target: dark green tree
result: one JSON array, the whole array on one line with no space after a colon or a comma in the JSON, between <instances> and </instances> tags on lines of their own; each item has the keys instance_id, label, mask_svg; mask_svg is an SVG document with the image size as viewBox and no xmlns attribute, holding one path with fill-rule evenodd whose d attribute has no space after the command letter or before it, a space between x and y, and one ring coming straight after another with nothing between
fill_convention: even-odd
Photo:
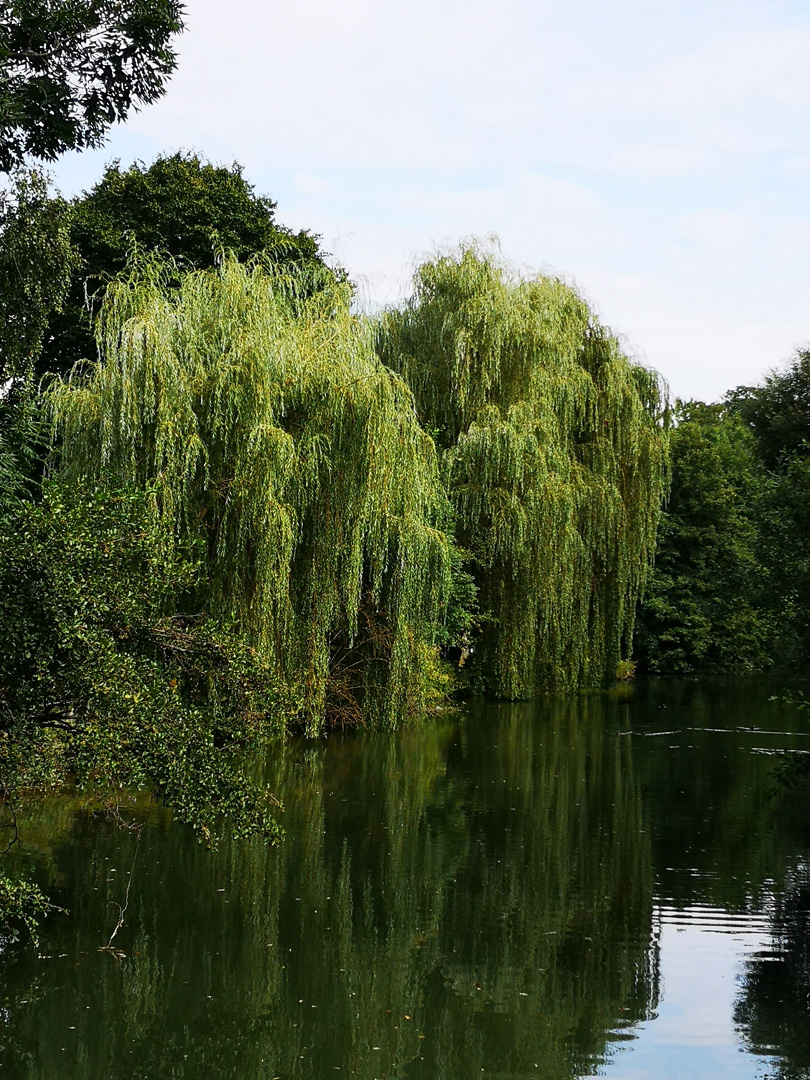
<instances>
[{"instance_id":1,"label":"dark green tree","mask_svg":"<svg viewBox=\"0 0 810 1080\"><path fill-rule=\"evenodd\" d=\"M810 475L810 349L798 349L787 366L768 375L761 386L751 388L741 387L729 394L726 401L753 433L758 454L769 473L758 494L759 559L768 569L765 603L772 616L774 629L774 659L781 667L805 666L810 649Z\"/></svg>"},{"instance_id":2,"label":"dark green tree","mask_svg":"<svg viewBox=\"0 0 810 1080\"><path fill-rule=\"evenodd\" d=\"M799 349L786 368L768 375L760 387L739 387L725 398L728 405L739 414L754 434L759 453L765 465L771 469L776 468L782 457L798 453L810 456L810 349Z\"/></svg>"},{"instance_id":3,"label":"dark green tree","mask_svg":"<svg viewBox=\"0 0 810 1080\"><path fill-rule=\"evenodd\" d=\"M757 499L766 479L756 457L754 440L738 417L723 406L679 402L671 438L672 484L668 506L661 523L655 566L637 622L636 655L646 669L671 674L701 671L755 670L768 665L769 619L762 609L765 571L758 560Z\"/></svg>"},{"instance_id":4,"label":"dark green tree","mask_svg":"<svg viewBox=\"0 0 810 1080\"><path fill-rule=\"evenodd\" d=\"M790 456L782 459L779 468L769 475L760 495L758 515L760 561L768 568L765 600L773 622L774 644L774 660L781 667L805 669L810 655L810 456L797 450Z\"/></svg>"},{"instance_id":5,"label":"dark green tree","mask_svg":"<svg viewBox=\"0 0 810 1080\"><path fill-rule=\"evenodd\" d=\"M1 0L0 5L0 171L8 172L22 164L27 156L51 161L67 150L100 145L108 128L140 105L152 103L164 93L166 80L177 65L171 39L182 29L183 5L176 0Z\"/></svg>"},{"instance_id":6,"label":"dark green tree","mask_svg":"<svg viewBox=\"0 0 810 1080\"><path fill-rule=\"evenodd\" d=\"M108 281L124 268L134 247L168 253L182 271L213 267L223 249L242 261L260 253L269 261L295 272L306 267L311 281L313 267L329 278L317 237L306 231L294 233L275 222L275 202L256 193L237 163L229 167L211 165L192 153L178 153L158 159L148 167L139 162L124 170L117 161L109 165L99 183L72 203L71 239L80 256L64 312L53 312L38 371L68 372L76 361L96 358L91 316Z\"/></svg>"}]
</instances>

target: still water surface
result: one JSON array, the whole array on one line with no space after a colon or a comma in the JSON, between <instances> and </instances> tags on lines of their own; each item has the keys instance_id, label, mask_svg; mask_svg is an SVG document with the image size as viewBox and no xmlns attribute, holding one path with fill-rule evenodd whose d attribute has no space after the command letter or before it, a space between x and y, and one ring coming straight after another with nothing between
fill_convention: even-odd
<instances>
[{"instance_id":1,"label":"still water surface","mask_svg":"<svg viewBox=\"0 0 810 1080\"><path fill-rule=\"evenodd\" d=\"M740 682L639 683L629 697L586 697L521 705L471 704L463 715L385 736L355 735L275 746L267 763L268 780L285 805L286 841L276 849L227 841L210 854L164 811L141 800L126 813L146 825L139 834L91 817L66 799L36 809L25 824L26 860L70 915L53 915L45 922L39 948L6 943L0 956L0 1077L114 1080L179 1078L469 1080L474 1076L565 1078L810 1078L810 792L774 792L773 765L784 753L810 752L810 716L767 699L772 688ZM102 951L125 903L125 920L113 943L123 956Z\"/></svg>"}]
</instances>

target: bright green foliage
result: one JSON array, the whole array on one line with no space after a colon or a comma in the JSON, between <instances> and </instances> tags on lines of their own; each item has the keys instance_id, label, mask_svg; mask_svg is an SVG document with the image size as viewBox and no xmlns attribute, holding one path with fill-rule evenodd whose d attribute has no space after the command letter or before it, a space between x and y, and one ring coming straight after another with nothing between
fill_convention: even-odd
<instances>
[{"instance_id":1,"label":"bright green foliage","mask_svg":"<svg viewBox=\"0 0 810 1080\"><path fill-rule=\"evenodd\" d=\"M315 236L305 231L294 233L275 222L275 202L254 192L237 163L230 167L213 165L188 152L158 158L148 167L138 163L124 170L117 161L107 166L101 181L71 204L70 237L80 257L64 312L54 312L38 366L39 372L68 373L75 362L96 357L91 308L98 309L99 301L88 303L127 263L134 245L147 252L158 250L171 256L182 270L212 268L223 248L242 261L261 252L266 260L289 268L318 268L324 276L331 279ZM308 279L314 286L317 274Z\"/></svg>"},{"instance_id":2,"label":"bright green foliage","mask_svg":"<svg viewBox=\"0 0 810 1080\"><path fill-rule=\"evenodd\" d=\"M426 263L417 271L413 300L384 318L379 339L382 357L413 387L419 417L444 450L444 469L455 510L458 540L469 551L486 621L474 649L490 691L509 698L529 697L538 690L612 680L622 647L632 636L634 612L652 557L660 505L667 481L667 444L660 387L654 374L630 362L573 289L550 277L519 278L483 250L469 246Z\"/></svg>"},{"instance_id":3,"label":"bright green foliage","mask_svg":"<svg viewBox=\"0 0 810 1080\"><path fill-rule=\"evenodd\" d=\"M46 178L40 173L22 171L15 175L13 188L0 194L0 384L9 379L23 376L29 372L38 354L51 312L61 310L76 263L76 256L70 241L67 204L48 195Z\"/></svg>"},{"instance_id":4,"label":"bright green foliage","mask_svg":"<svg viewBox=\"0 0 810 1080\"><path fill-rule=\"evenodd\" d=\"M24 925L34 943L38 943L38 916L45 915L54 908L36 885L28 880L11 878L0 870L0 924L7 933L10 929L16 936L16 927L20 924Z\"/></svg>"},{"instance_id":5,"label":"bright green foliage","mask_svg":"<svg viewBox=\"0 0 810 1080\"><path fill-rule=\"evenodd\" d=\"M259 834L271 840L279 833L271 797L245 777L236 748L283 724L291 704L268 669L243 640L182 607L198 578L194 563L167 558L141 492L93 490L83 496L49 484L40 503L22 502L0 524L0 797L11 812L28 790L41 791L74 782L114 808L124 787L150 787L208 842L214 842L213 826L222 815L229 818L237 835Z\"/></svg>"},{"instance_id":6,"label":"bright green foliage","mask_svg":"<svg viewBox=\"0 0 810 1080\"><path fill-rule=\"evenodd\" d=\"M101 362L90 379L57 387L52 398L62 444L63 476L74 485L110 469L128 484L154 488L154 508L165 537L184 547L202 537L208 563L203 599L210 614L233 621L288 679L303 681L304 715L308 731L318 731L326 709L339 722L390 722L423 708L433 666L436 625L451 582L450 540L442 529L448 511L434 446L418 425L409 389L374 356L369 328L350 314L350 289L340 284L313 294L303 279L226 259L219 270L187 274L177 290L167 286L158 269L111 285L100 320Z\"/></svg>"},{"instance_id":7,"label":"bright green foliage","mask_svg":"<svg viewBox=\"0 0 810 1080\"><path fill-rule=\"evenodd\" d=\"M757 670L768 665L769 619L762 606L767 574L758 556L757 503L768 480L756 457L754 440L737 416L726 408L694 402L678 405L677 423L672 432L672 486L668 507L662 521L656 564L639 618L636 655L646 669L668 674L708 671Z\"/></svg>"}]
</instances>

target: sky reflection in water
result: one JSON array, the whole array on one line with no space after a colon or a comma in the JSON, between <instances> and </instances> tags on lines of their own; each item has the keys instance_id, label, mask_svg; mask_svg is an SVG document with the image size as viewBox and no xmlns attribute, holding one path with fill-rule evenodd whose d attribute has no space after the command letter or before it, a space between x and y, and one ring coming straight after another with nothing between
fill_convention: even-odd
<instances>
[{"instance_id":1,"label":"sky reflection in water","mask_svg":"<svg viewBox=\"0 0 810 1080\"><path fill-rule=\"evenodd\" d=\"M773 1074L773 1059L754 1056L741 1045L740 1033L732 1018L746 959L767 947L770 940L767 918L754 915L731 920L724 911L698 906L679 911L658 905L653 913L663 979L655 1018L634 1026L632 1042L622 1042L599 1073L615 1080L684 1080L695 1077L740 1078L769 1077Z\"/></svg>"}]
</instances>

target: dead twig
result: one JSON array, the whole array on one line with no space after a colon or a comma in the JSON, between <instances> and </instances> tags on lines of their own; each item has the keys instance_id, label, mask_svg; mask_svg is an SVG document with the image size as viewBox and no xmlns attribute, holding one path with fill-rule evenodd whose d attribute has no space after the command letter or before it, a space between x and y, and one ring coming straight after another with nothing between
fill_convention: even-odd
<instances>
[{"instance_id":1,"label":"dead twig","mask_svg":"<svg viewBox=\"0 0 810 1080\"><path fill-rule=\"evenodd\" d=\"M106 945L99 947L98 951L107 951L115 958L118 964L126 954L122 950L113 948L112 944L119 930L123 927L128 906L132 881L140 844L142 826L131 826L137 830L137 840L131 868L129 873L123 906L114 901L110 902L118 909L118 919Z\"/></svg>"}]
</instances>

